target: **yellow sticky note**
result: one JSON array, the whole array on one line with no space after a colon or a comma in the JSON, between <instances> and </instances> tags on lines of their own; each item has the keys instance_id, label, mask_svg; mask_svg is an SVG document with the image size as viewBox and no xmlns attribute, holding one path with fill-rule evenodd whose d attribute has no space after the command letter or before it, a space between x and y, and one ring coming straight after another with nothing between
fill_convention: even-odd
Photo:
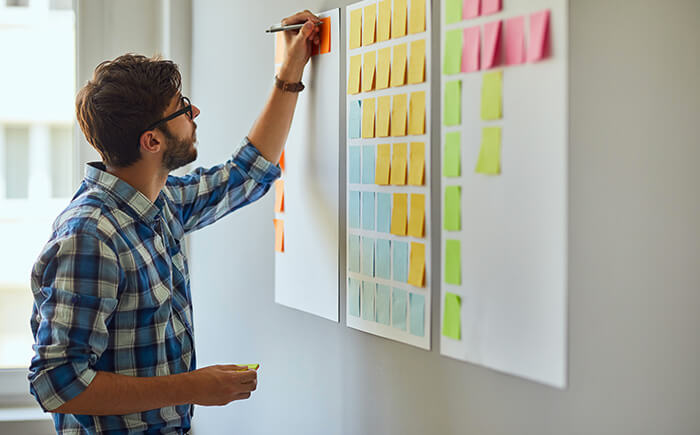
<instances>
[{"instance_id":1,"label":"yellow sticky note","mask_svg":"<svg viewBox=\"0 0 700 435\"><path fill-rule=\"evenodd\" d=\"M391 16L391 0L383 0L378 3L377 31L377 42L385 41L390 38Z\"/></svg>"},{"instance_id":2,"label":"yellow sticky note","mask_svg":"<svg viewBox=\"0 0 700 435\"><path fill-rule=\"evenodd\" d=\"M409 16L408 33L413 34L420 33L425 31L425 14L426 0L411 0L410 17Z\"/></svg>"},{"instance_id":3,"label":"yellow sticky note","mask_svg":"<svg viewBox=\"0 0 700 435\"><path fill-rule=\"evenodd\" d=\"M409 270L408 283L417 287L424 287L425 269L425 245L421 243L413 242L411 244L411 248L409 264Z\"/></svg>"},{"instance_id":4,"label":"yellow sticky note","mask_svg":"<svg viewBox=\"0 0 700 435\"><path fill-rule=\"evenodd\" d=\"M391 58L391 47L386 47L378 51L376 71L376 90L385 89L389 87Z\"/></svg>"},{"instance_id":5,"label":"yellow sticky note","mask_svg":"<svg viewBox=\"0 0 700 435\"><path fill-rule=\"evenodd\" d=\"M412 142L410 146L408 180L408 185L424 185L425 158L425 144L422 142Z\"/></svg>"},{"instance_id":6,"label":"yellow sticky note","mask_svg":"<svg viewBox=\"0 0 700 435\"><path fill-rule=\"evenodd\" d=\"M407 204L407 194L403 193L395 193L393 196L392 219L391 224L391 233L395 235L402 236L406 235Z\"/></svg>"},{"instance_id":7,"label":"yellow sticky note","mask_svg":"<svg viewBox=\"0 0 700 435\"><path fill-rule=\"evenodd\" d=\"M407 103L407 94L398 94L393 97L393 104L391 120L391 136L406 136Z\"/></svg>"},{"instance_id":8,"label":"yellow sticky note","mask_svg":"<svg viewBox=\"0 0 700 435\"><path fill-rule=\"evenodd\" d=\"M376 99L374 98L369 98L362 100L362 109L363 113L362 118L362 138L374 138L375 109Z\"/></svg>"},{"instance_id":9,"label":"yellow sticky note","mask_svg":"<svg viewBox=\"0 0 700 435\"><path fill-rule=\"evenodd\" d=\"M391 87L403 86L406 81L406 69L407 47L406 43L394 46L393 61L391 69Z\"/></svg>"},{"instance_id":10,"label":"yellow sticky note","mask_svg":"<svg viewBox=\"0 0 700 435\"><path fill-rule=\"evenodd\" d=\"M365 46L373 44L375 42L376 24L376 4L372 4L364 8L364 23L362 29L362 45Z\"/></svg>"},{"instance_id":11,"label":"yellow sticky note","mask_svg":"<svg viewBox=\"0 0 700 435\"><path fill-rule=\"evenodd\" d=\"M483 76L481 110L481 116L483 120L497 120L502 118L502 71L496 71L483 74Z\"/></svg>"},{"instance_id":12,"label":"yellow sticky note","mask_svg":"<svg viewBox=\"0 0 700 435\"><path fill-rule=\"evenodd\" d=\"M407 150L407 143L395 143L391 163L391 173L390 184L395 185L405 185L406 183Z\"/></svg>"},{"instance_id":13,"label":"yellow sticky note","mask_svg":"<svg viewBox=\"0 0 700 435\"><path fill-rule=\"evenodd\" d=\"M408 135L421 135L425 133L425 91L420 91L418 92L411 93L410 104L410 111L408 129Z\"/></svg>"},{"instance_id":14,"label":"yellow sticky note","mask_svg":"<svg viewBox=\"0 0 700 435\"><path fill-rule=\"evenodd\" d=\"M490 175L498 175L501 171L500 165L501 147L501 127L486 127L482 129L482 140L481 147L476 167L474 172Z\"/></svg>"},{"instance_id":15,"label":"yellow sticky note","mask_svg":"<svg viewBox=\"0 0 700 435\"><path fill-rule=\"evenodd\" d=\"M352 49L359 48L361 45L362 29L362 9L358 8L350 12L350 33L349 48Z\"/></svg>"},{"instance_id":16,"label":"yellow sticky note","mask_svg":"<svg viewBox=\"0 0 700 435\"><path fill-rule=\"evenodd\" d=\"M417 84L425 82L425 47L426 41L422 39L411 43L410 52L410 60L408 70L408 84Z\"/></svg>"},{"instance_id":17,"label":"yellow sticky note","mask_svg":"<svg viewBox=\"0 0 700 435\"><path fill-rule=\"evenodd\" d=\"M363 92L368 92L374 90L374 82L376 62L376 51L371 51L365 53L363 57L363 66L362 89Z\"/></svg>"},{"instance_id":18,"label":"yellow sticky note","mask_svg":"<svg viewBox=\"0 0 700 435\"><path fill-rule=\"evenodd\" d=\"M350 62L348 82L348 94L358 94L360 90L362 62L361 55L350 56Z\"/></svg>"},{"instance_id":19,"label":"yellow sticky note","mask_svg":"<svg viewBox=\"0 0 700 435\"><path fill-rule=\"evenodd\" d=\"M394 4L393 19L391 28L392 38L396 38L401 37L406 35L407 2L407 0L394 0Z\"/></svg>"},{"instance_id":20,"label":"yellow sticky note","mask_svg":"<svg viewBox=\"0 0 700 435\"><path fill-rule=\"evenodd\" d=\"M377 147L377 156L375 174L375 184L382 185L388 185L389 183L390 170L391 150L391 144L378 144Z\"/></svg>"},{"instance_id":21,"label":"yellow sticky note","mask_svg":"<svg viewBox=\"0 0 700 435\"><path fill-rule=\"evenodd\" d=\"M389 135L390 118L391 108L391 96L378 96L377 116L376 137L388 137Z\"/></svg>"},{"instance_id":22,"label":"yellow sticky note","mask_svg":"<svg viewBox=\"0 0 700 435\"><path fill-rule=\"evenodd\" d=\"M425 207L425 194L411 194L410 201L411 201L408 225L408 235L418 238L424 237Z\"/></svg>"}]
</instances>

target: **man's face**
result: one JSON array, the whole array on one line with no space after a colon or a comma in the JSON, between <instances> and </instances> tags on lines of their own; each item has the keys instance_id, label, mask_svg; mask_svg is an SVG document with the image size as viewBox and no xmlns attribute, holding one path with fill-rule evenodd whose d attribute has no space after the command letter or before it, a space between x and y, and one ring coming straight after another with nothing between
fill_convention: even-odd
<instances>
[{"instance_id":1,"label":"man's face","mask_svg":"<svg viewBox=\"0 0 700 435\"><path fill-rule=\"evenodd\" d=\"M192 105L192 119L190 119L187 113L181 115L169 121L161 128L166 138L165 148L163 155L162 165L164 169L171 171L186 165L196 159L197 155L197 150L194 145L196 141L196 124L193 119L199 115L200 111L196 106ZM178 93L173 99L166 111L166 115L177 111L185 107L185 102Z\"/></svg>"}]
</instances>

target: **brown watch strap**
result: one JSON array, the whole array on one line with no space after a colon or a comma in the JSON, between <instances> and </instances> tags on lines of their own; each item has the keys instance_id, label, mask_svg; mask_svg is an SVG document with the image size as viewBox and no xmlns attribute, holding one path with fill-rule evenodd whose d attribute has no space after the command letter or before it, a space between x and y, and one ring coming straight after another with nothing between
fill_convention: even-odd
<instances>
[{"instance_id":1,"label":"brown watch strap","mask_svg":"<svg viewBox=\"0 0 700 435\"><path fill-rule=\"evenodd\" d=\"M284 81L275 76L275 86L283 91L297 93L302 91L305 87L302 82L292 83Z\"/></svg>"}]
</instances>

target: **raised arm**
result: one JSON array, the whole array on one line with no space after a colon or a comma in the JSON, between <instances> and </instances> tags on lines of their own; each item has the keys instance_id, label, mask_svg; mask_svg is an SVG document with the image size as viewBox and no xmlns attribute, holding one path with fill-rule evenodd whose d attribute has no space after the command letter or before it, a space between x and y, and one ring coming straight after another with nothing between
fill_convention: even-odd
<instances>
[{"instance_id":1,"label":"raised arm","mask_svg":"<svg viewBox=\"0 0 700 435\"><path fill-rule=\"evenodd\" d=\"M279 160L290 129L292 120L298 97L297 93L283 91L274 86L272 91L260 115L249 132L248 138L266 159L273 163L277 164ZM285 58L277 78L284 81L295 83L301 81L304 68L310 58L313 44L319 44L319 26L312 24L320 21L317 17L307 10L282 20L282 24L286 25L302 23L307 23L299 32L285 31Z\"/></svg>"}]
</instances>

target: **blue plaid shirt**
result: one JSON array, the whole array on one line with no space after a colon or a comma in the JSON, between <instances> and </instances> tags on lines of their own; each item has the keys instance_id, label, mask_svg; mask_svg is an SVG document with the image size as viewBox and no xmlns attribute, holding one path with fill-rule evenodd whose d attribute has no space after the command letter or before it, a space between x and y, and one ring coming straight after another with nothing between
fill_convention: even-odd
<instances>
[{"instance_id":1,"label":"blue plaid shirt","mask_svg":"<svg viewBox=\"0 0 700 435\"><path fill-rule=\"evenodd\" d=\"M182 246L183 235L212 223L233 211L262 197L280 174L280 169L263 158L258 151L246 138L228 162L209 169L200 168L183 177L168 176L166 185L154 203L127 183L106 172L101 162L88 164L85 178L71 203L56 219L52 235L33 268L31 282L34 300L31 324L35 342L29 377L30 390L44 410L55 409L84 391L99 371L140 377L163 376L186 372L196 369L188 264ZM92 416L53 413L53 418L58 434L113 433L183 433L190 429L192 405L183 405L118 416Z\"/></svg>"}]
</instances>

